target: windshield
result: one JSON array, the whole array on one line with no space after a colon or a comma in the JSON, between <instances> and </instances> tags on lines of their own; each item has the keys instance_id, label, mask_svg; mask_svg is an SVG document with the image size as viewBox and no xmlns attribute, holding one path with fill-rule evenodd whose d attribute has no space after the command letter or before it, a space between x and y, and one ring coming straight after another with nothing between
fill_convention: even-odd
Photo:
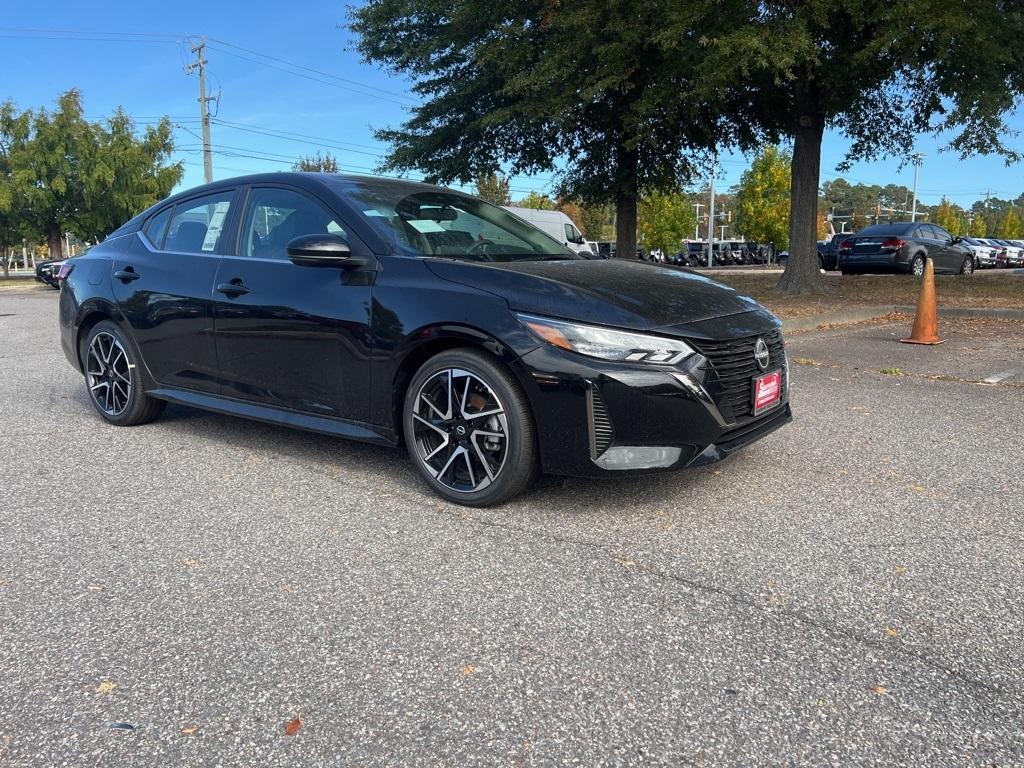
<instances>
[{"instance_id":1,"label":"windshield","mask_svg":"<svg viewBox=\"0 0 1024 768\"><path fill-rule=\"evenodd\" d=\"M580 257L559 242L501 208L465 195L432 190L410 192L410 187L402 185L367 185L348 190L347 195L376 230L393 244L396 250L405 255L501 262L532 260L575 259Z\"/></svg>"}]
</instances>

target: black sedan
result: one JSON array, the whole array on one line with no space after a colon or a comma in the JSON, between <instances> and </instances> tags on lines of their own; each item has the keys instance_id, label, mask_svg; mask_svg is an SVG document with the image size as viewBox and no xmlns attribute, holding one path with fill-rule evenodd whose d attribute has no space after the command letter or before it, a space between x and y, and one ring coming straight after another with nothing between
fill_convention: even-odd
<instances>
[{"instance_id":1,"label":"black sedan","mask_svg":"<svg viewBox=\"0 0 1024 768\"><path fill-rule=\"evenodd\" d=\"M444 498L470 505L497 504L525 490L539 473L610 477L627 471L691 467L719 460L790 421L788 367L778 320L754 301L701 276L629 260L587 260L502 209L458 192L411 182L364 177L291 173L250 176L212 184L171 197L125 224L74 264L60 298L61 343L69 362L84 374L92 405L112 425L137 425L157 417L167 401L384 445L404 444L425 481Z\"/></svg>"},{"instance_id":2,"label":"black sedan","mask_svg":"<svg viewBox=\"0 0 1024 768\"><path fill-rule=\"evenodd\" d=\"M839 268L844 275L871 272L902 272L920 276L924 271L926 259L932 259L935 272L973 274L975 264L972 251L961 240L935 224L918 222L900 222L871 225L839 243Z\"/></svg>"},{"instance_id":3,"label":"black sedan","mask_svg":"<svg viewBox=\"0 0 1024 768\"><path fill-rule=\"evenodd\" d=\"M39 262L36 264L35 277L37 281L42 282L58 290L60 286L58 278L60 268L64 262L63 258Z\"/></svg>"}]
</instances>

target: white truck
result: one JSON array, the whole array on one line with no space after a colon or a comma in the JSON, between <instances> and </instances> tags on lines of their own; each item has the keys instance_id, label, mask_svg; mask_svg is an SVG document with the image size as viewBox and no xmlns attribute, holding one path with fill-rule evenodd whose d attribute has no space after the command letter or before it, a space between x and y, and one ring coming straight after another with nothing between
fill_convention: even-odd
<instances>
[{"instance_id":1,"label":"white truck","mask_svg":"<svg viewBox=\"0 0 1024 768\"><path fill-rule=\"evenodd\" d=\"M537 228L575 252L589 258L594 258L595 254L569 216L560 211L523 208L503 205L504 209Z\"/></svg>"}]
</instances>

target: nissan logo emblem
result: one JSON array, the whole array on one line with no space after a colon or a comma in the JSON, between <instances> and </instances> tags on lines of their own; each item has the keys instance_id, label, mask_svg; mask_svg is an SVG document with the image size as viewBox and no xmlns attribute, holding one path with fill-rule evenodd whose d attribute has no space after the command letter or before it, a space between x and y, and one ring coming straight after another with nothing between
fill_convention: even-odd
<instances>
[{"instance_id":1,"label":"nissan logo emblem","mask_svg":"<svg viewBox=\"0 0 1024 768\"><path fill-rule=\"evenodd\" d=\"M466 428L461 425L456 428L456 434L460 436L464 436L466 433Z\"/></svg>"},{"instance_id":2,"label":"nissan logo emblem","mask_svg":"<svg viewBox=\"0 0 1024 768\"><path fill-rule=\"evenodd\" d=\"M760 370L765 371L769 365L770 357L769 350L767 345L763 338L758 338L755 346L754 355L755 360Z\"/></svg>"}]
</instances>

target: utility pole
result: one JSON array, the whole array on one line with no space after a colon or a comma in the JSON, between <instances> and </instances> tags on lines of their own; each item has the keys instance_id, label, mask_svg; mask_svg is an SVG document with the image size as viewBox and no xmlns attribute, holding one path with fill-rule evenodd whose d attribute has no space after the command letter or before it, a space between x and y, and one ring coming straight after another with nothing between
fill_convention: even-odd
<instances>
[{"instance_id":1,"label":"utility pole","mask_svg":"<svg viewBox=\"0 0 1024 768\"><path fill-rule=\"evenodd\" d=\"M699 240L699 232L700 214L699 212L700 208L705 207L704 204L697 203L694 204L696 217L695 232L694 241Z\"/></svg>"},{"instance_id":2,"label":"utility pole","mask_svg":"<svg viewBox=\"0 0 1024 768\"><path fill-rule=\"evenodd\" d=\"M714 266L714 235L715 205L715 176L717 168L717 153L712 158L712 168L709 182L710 194L709 208L708 231L708 267Z\"/></svg>"},{"instance_id":3,"label":"utility pole","mask_svg":"<svg viewBox=\"0 0 1024 768\"><path fill-rule=\"evenodd\" d=\"M191 47L191 52L197 55L196 61L187 65L185 70L188 75L198 70L199 95L198 99L201 109L204 163L204 177L206 184L213 181L209 102L217 99L206 94L205 72L207 63L205 56L206 37L202 37L199 42Z\"/></svg>"},{"instance_id":4,"label":"utility pole","mask_svg":"<svg viewBox=\"0 0 1024 768\"><path fill-rule=\"evenodd\" d=\"M913 155L915 169L912 208L911 212L912 214L912 222L916 221L917 199L917 195L919 172L920 166L922 162L924 154L919 152Z\"/></svg>"}]
</instances>

